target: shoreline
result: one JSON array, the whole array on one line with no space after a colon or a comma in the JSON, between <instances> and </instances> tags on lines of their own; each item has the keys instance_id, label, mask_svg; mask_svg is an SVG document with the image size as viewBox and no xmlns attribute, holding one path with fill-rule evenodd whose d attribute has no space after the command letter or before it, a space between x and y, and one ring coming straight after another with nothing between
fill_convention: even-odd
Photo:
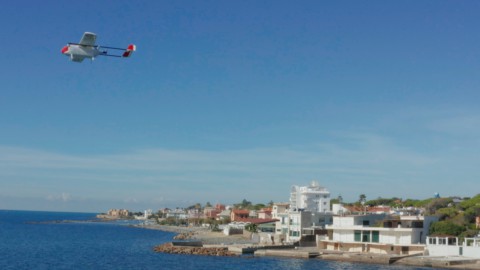
<instances>
[{"instance_id":1,"label":"shoreline","mask_svg":"<svg viewBox=\"0 0 480 270\"><path fill-rule=\"evenodd\" d=\"M159 230L167 232L172 232L177 234L173 240L193 240L202 241L204 245L219 245L223 246L234 245L243 245L247 244L252 245L256 243L251 240L246 238L242 235L232 235L228 236L220 232L212 232L211 229L202 227L181 227L165 225L151 224L147 225L135 225L135 227L148 229L155 230Z\"/></svg>"},{"instance_id":2,"label":"shoreline","mask_svg":"<svg viewBox=\"0 0 480 270\"><path fill-rule=\"evenodd\" d=\"M449 269L461 269L476 270L480 269L480 260L463 257L452 257L414 256L388 255L384 254L366 253L334 252L327 250L322 250L315 247L306 247L288 248L270 245L259 245L241 235L233 235L229 236L225 235L221 232L211 232L209 228L195 227L185 227L152 224L148 225L136 225L135 227L178 233L171 242L156 246L156 252L163 252L185 254L223 256L222 254L229 254L225 256L232 256L232 253L222 253L226 249L238 255L242 254L243 250L248 250L249 254L256 256L289 257L294 258L306 258L344 262L375 264L380 265L402 265L416 267L425 267ZM183 240L202 241L203 247L174 246L173 243L176 239ZM210 252L218 249L222 248L222 252Z\"/></svg>"}]
</instances>

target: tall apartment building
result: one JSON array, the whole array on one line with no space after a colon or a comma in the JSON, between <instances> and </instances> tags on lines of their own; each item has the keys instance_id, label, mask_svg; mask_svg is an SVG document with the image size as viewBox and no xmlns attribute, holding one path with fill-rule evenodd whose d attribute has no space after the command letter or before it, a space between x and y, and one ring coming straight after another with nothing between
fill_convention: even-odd
<instances>
[{"instance_id":1,"label":"tall apartment building","mask_svg":"<svg viewBox=\"0 0 480 270\"><path fill-rule=\"evenodd\" d=\"M330 192L326 188L319 185L317 181L312 181L309 186L292 186L290 196L290 209L294 211L309 211L315 213L323 213L330 212Z\"/></svg>"}]
</instances>

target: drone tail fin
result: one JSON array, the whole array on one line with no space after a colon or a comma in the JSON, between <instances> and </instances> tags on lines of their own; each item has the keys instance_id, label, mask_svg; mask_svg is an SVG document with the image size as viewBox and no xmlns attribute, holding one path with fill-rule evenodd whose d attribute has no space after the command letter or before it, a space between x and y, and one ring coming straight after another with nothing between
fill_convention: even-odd
<instances>
[{"instance_id":1,"label":"drone tail fin","mask_svg":"<svg viewBox=\"0 0 480 270\"><path fill-rule=\"evenodd\" d=\"M122 57L130 57L133 52L136 51L136 46L133 44L129 44L127 48L122 55Z\"/></svg>"}]
</instances>

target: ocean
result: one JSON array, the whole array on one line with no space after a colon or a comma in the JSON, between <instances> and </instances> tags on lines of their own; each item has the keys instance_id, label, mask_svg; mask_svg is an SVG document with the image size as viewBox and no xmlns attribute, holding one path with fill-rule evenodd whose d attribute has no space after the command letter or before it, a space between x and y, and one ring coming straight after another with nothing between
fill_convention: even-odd
<instances>
[{"instance_id":1,"label":"ocean","mask_svg":"<svg viewBox=\"0 0 480 270\"><path fill-rule=\"evenodd\" d=\"M172 241L173 233L139 228L129 226L124 222L94 222L96 213L72 213L0 210L0 269L157 269L185 270L218 269L280 270L284 269L305 270L337 270L342 269L371 270L384 269L399 270L403 269L408 270L432 269L414 267L359 264L340 262L325 261L317 259L301 259L245 256L241 257L215 257L165 254L153 252L153 246ZM55 222L67 220L71 222Z\"/></svg>"}]
</instances>

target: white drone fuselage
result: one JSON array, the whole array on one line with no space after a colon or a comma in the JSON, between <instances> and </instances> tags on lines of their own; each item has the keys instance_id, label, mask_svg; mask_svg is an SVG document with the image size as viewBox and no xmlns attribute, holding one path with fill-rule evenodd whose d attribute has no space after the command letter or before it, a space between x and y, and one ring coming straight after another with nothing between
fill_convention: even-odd
<instances>
[{"instance_id":1,"label":"white drone fuselage","mask_svg":"<svg viewBox=\"0 0 480 270\"><path fill-rule=\"evenodd\" d=\"M61 49L61 53L65 55L70 57L71 61L78 62L82 62L86 58L93 60L98 56L122 57L123 58L130 57L131 54L136 50L136 46L132 44L128 45L127 48L118 48L114 47L100 46L95 44L96 38L96 34L89 32L85 32L81 39L79 43L69 43ZM123 54L108 54L108 49L116 51L123 51Z\"/></svg>"},{"instance_id":2,"label":"white drone fuselage","mask_svg":"<svg viewBox=\"0 0 480 270\"><path fill-rule=\"evenodd\" d=\"M104 54L97 48L99 47L86 46L73 44L69 44L62 49L62 53L68 56L69 56L72 61L80 62L87 58L92 60L99 55Z\"/></svg>"}]
</instances>

